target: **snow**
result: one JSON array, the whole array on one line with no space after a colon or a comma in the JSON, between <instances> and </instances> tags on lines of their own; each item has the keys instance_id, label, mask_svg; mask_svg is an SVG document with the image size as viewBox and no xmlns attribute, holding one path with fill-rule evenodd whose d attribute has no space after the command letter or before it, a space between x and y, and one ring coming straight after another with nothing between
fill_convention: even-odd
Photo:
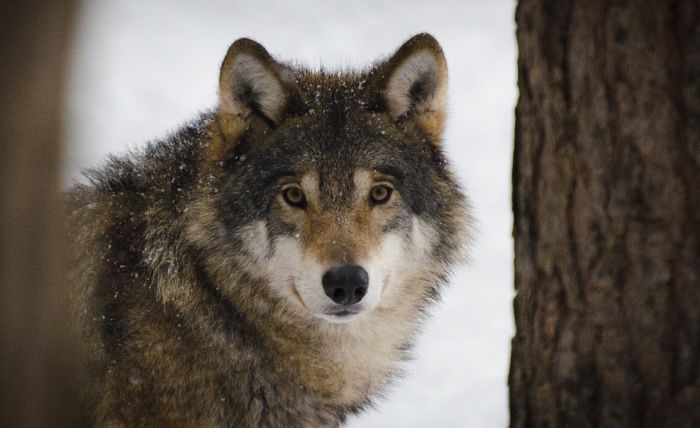
<instances>
[{"instance_id":1,"label":"snow","mask_svg":"<svg viewBox=\"0 0 700 428\"><path fill-rule=\"evenodd\" d=\"M406 375L373 409L349 420L349 427L503 427L507 425L507 375L510 340L513 334L512 307L512 254L510 196L513 114L516 92L513 0L391 1L213 1L209 2L106 0L98 2L85 2L76 36L68 102L68 137L72 144L65 153L65 183L77 180L79 168L98 165L107 155L162 135L215 103L219 65L230 43L243 35L261 42L274 55L319 67L361 66L396 49L409 36L427 30L440 41L446 53L450 74L450 113L445 145L474 205L478 231L472 251L472 264L459 269L424 329Z\"/></svg>"}]
</instances>

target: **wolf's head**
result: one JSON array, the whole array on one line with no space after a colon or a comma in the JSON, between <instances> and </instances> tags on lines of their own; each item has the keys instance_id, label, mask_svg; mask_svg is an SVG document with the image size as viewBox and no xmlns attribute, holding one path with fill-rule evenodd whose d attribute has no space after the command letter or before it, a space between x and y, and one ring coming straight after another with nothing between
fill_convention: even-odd
<instances>
[{"instance_id":1,"label":"wolf's head","mask_svg":"<svg viewBox=\"0 0 700 428\"><path fill-rule=\"evenodd\" d=\"M211 186L210 197L218 220L214 240L240 268L265 282L292 310L336 323L349 322L372 311L410 305L413 309L433 297L451 265L459 259L466 240L467 204L449 169L440 146L445 114L447 75L445 56L435 38L423 33L410 39L391 57L365 72L313 72L276 62L261 45L248 39L237 40L229 49L221 69L217 130L207 153Z\"/></svg>"}]
</instances>

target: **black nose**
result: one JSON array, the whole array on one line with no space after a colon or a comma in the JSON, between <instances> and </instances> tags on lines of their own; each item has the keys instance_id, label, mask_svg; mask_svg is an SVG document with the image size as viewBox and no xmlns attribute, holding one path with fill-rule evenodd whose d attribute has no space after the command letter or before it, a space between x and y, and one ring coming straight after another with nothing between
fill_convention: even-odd
<instances>
[{"instance_id":1,"label":"black nose","mask_svg":"<svg viewBox=\"0 0 700 428\"><path fill-rule=\"evenodd\" d=\"M368 289L368 274L365 269L359 266L353 266L345 265L331 268L322 276L322 283L326 294L337 304L350 305L361 301Z\"/></svg>"}]
</instances>

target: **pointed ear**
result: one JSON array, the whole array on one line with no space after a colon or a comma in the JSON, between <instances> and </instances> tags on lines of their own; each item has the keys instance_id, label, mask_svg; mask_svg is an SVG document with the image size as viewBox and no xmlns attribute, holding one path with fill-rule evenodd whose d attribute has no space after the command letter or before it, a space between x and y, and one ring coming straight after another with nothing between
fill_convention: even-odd
<instances>
[{"instance_id":1,"label":"pointed ear","mask_svg":"<svg viewBox=\"0 0 700 428\"><path fill-rule=\"evenodd\" d=\"M434 143L438 143L443 130L446 111L447 68L446 60L439 44L430 34L422 33L413 37L403 44L393 56L370 72L368 90L374 92L375 103L395 120L406 120L413 121L431 137Z\"/></svg>"},{"instance_id":2,"label":"pointed ear","mask_svg":"<svg viewBox=\"0 0 700 428\"><path fill-rule=\"evenodd\" d=\"M248 127L252 118L256 115L273 124L278 123L282 116L288 103L288 89L281 76L282 66L273 59L263 46L252 40L243 38L236 41L230 46L221 67L219 83L219 98L218 117L224 141L214 142L220 147L214 147L215 151L220 152L227 146L235 145Z\"/></svg>"}]
</instances>

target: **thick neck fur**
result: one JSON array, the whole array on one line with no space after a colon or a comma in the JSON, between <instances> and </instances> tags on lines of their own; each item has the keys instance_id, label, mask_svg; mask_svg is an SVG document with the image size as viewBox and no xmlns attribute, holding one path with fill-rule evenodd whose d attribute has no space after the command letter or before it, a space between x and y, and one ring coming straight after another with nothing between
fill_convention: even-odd
<instances>
[{"instance_id":1,"label":"thick neck fur","mask_svg":"<svg viewBox=\"0 0 700 428\"><path fill-rule=\"evenodd\" d=\"M215 224L203 221L211 211L204 201L202 206L191 207L187 212L199 219L187 227L189 244L200 249L210 257L199 261L200 275L194 279L200 287L217 289L217 295L214 299L224 299L250 327L250 332L272 360L272 365L283 368L291 388L295 389L302 385L316 396L327 397L326 405L339 408L354 409L367 403L371 397L382 391L401 369L399 363L408 357L407 352L418 324L423 316L426 299L421 293L410 292L412 285L422 289L419 283L428 279L413 278L400 285L405 291L392 290L387 292L401 293L400 304L389 308L380 306L370 313L347 324L334 324L310 315L300 314L268 287L264 278L257 278L246 270L244 264L231 264L225 248L214 249L217 245L209 233L216 228ZM194 317L200 317L199 322L212 323L209 316L202 318L201 314L214 312L201 310L201 305L212 304L212 296L170 296L174 302L188 302ZM228 344L226 328L222 328L214 342ZM162 286L183 290L187 288L168 283ZM241 350L229 349L234 353Z\"/></svg>"},{"instance_id":2,"label":"thick neck fur","mask_svg":"<svg viewBox=\"0 0 700 428\"><path fill-rule=\"evenodd\" d=\"M402 294L393 301L400 303L389 308L380 306L370 313L347 324L336 324L294 311L281 297L275 295L265 283L265 278L255 277L243 263L232 263L240 249L220 238L223 232L207 194L212 191L207 166L203 165L192 187L181 191L197 193L197 197L187 198L197 202L174 210L151 209L146 238L146 253L158 298L163 305L174 307L180 319L187 323L193 333L210 335L200 341L216 348L222 357L221 370L227 370L226 362L242 363L240 358L266 356L265 366L277 368L274 372L262 371L257 375L276 379L285 378L289 396L304 395L323 397L324 402L318 404L329 408L329 414L340 416L360 408L384 389L399 372L417 326L423 316L427 300L423 293L411 291L412 286L421 290L425 288L421 281L436 281L436 278L406 278L400 289L386 291ZM174 201L163 201L154 205L164 207L172 205ZM247 364L257 366L258 362L251 360ZM204 133L211 136L214 132L210 129ZM234 366L228 370L243 370ZM237 382L234 375L229 381ZM207 127L216 126L212 121Z\"/></svg>"},{"instance_id":3,"label":"thick neck fur","mask_svg":"<svg viewBox=\"0 0 700 428\"><path fill-rule=\"evenodd\" d=\"M334 324L298 310L268 287L266 279L240 257L241 243L232 242L214 207L215 171L204 160L204 152L218 126L210 114L175 135L136 154L112 159L106 166L90 175L91 186L79 186L71 193L72 223L77 238L75 278L90 336L88 345L101 375L96 416L96 422L122 421L126 425L150 420L155 424L194 424L236 416L243 425L277 426L285 421L295 421L297 426L333 426L368 404L400 371L415 332L444 276L445 263L392 281L400 285L385 290L382 301L392 301L391 307L380 306L348 324ZM157 405L144 400L174 393L178 400ZM177 392L194 389L203 397L200 401ZM187 406L210 402L197 410ZM163 413L147 414L160 407Z\"/></svg>"}]
</instances>

